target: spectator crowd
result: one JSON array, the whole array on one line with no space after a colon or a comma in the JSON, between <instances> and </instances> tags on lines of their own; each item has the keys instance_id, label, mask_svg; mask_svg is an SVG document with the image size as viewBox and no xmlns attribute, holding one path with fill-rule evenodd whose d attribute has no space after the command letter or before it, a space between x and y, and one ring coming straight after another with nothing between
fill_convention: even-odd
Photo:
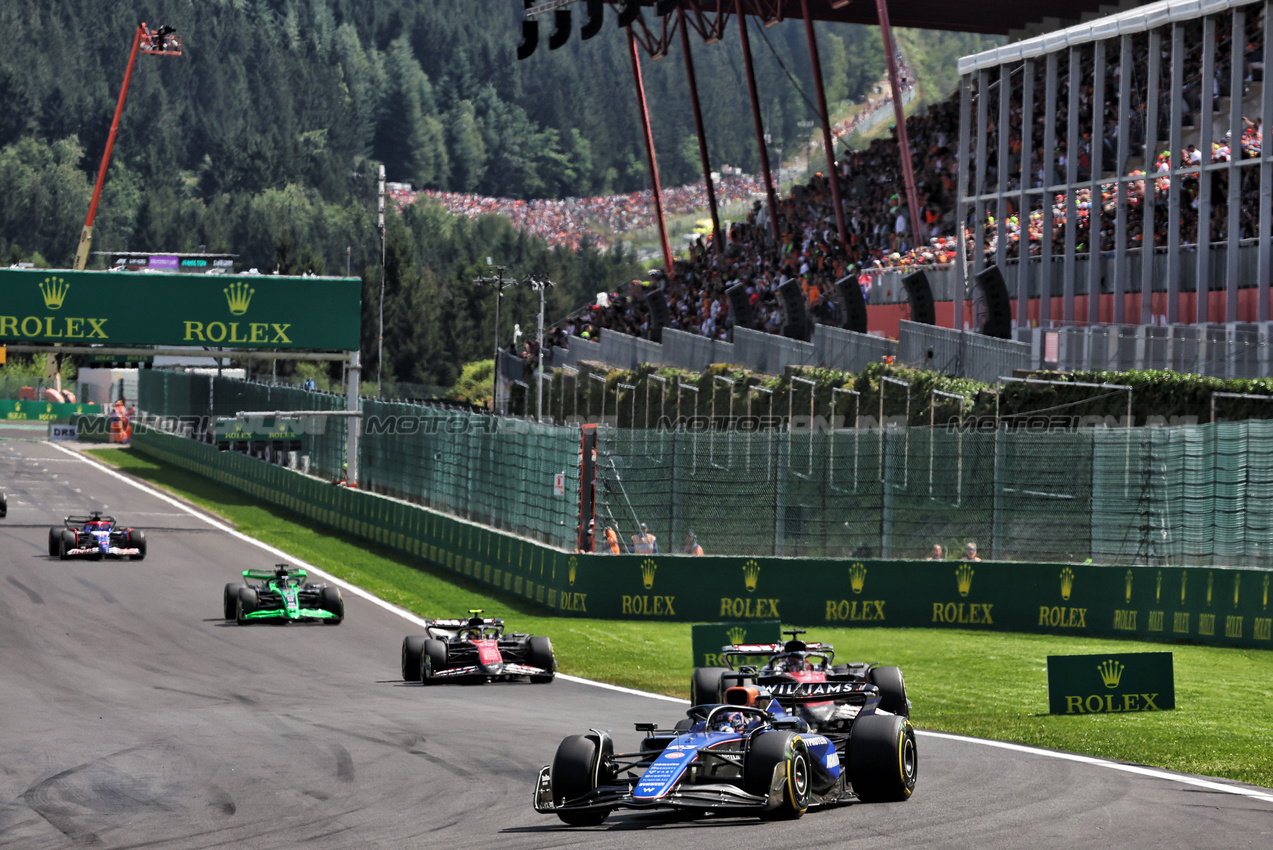
<instances>
[{"instance_id":1,"label":"spectator crowd","mask_svg":"<svg viewBox=\"0 0 1273 850\"><path fill-rule=\"evenodd\" d=\"M1059 255L1067 246L1067 212L1073 209L1075 251L1115 250L1119 183L1111 178L1126 174L1125 248L1136 249L1144 243L1146 192L1156 199L1152 224L1154 245L1165 245L1173 225L1183 245L1206 241L1224 241L1230 228L1228 169L1204 170L1205 165L1258 158L1262 150L1262 118L1244 118L1240 126L1228 128L1230 75L1239 61L1244 96L1263 83L1263 7L1253 7L1235 44L1230 11L1216 16L1213 78L1203 80L1203 20L1186 24L1183 87L1179 101L1172 104L1170 38L1162 39L1156 127L1147 127L1149 38L1143 33L1131 38L1133 78L1121 80L1120 41L1108 41L1100 102L1093 82L1096 52L1088 45L1080 48L1078 147L1070 152L1068 61L1057 62L1055 124L1045 127L1047 86L1043 62L1036 62L1030 118L1030 151L1024 151L1023 65L1002 79L1011 87L1008 127L998 128L1000 70L991 71L988 91L972 93L975 116L978 97L987 97L986 154L967 175L969 194L1006 193L1002 232L1006 257L1040 256L1046 243ZM594 339L604 331L647 336L651 322L644 296L661 289L669 307L669 327L723 340L736 323L778 334L785 329L777 288L787 280L797 281L814 321L838 321L841 315L834 283L846 277L863 284L882 270L948 265L956 260L959 100L957 94L907 119L921 221L912 229L895 139L876 140L863 150L842 152L833 174L818 173L779 201L773 223L768 208L757 199L744 219L733 224L719 250L703 235L671 267L617 287L552 330L557 345L574 335ZM650 192L604 198L525 202L438 195L449 208L467 215L501 212L556 244L576 245L584 232L623 233L653 224ZM1238 238L1258 236L1259 169L1240 168ZM963 223L970 257L978 249L993 264L1000 248L999 208L992 203L983 210L984 241L975 244L972 207ZM664 205L671 215L705 207L702 185L664 192ZM726 289L741 284L752 314L744 323L732 316ZM730 199L763 197L762 181L736 177ZM839 238L829 179L838 180L848 240ZM1163 150L1175 113L1182 127L1182 151ZM1212 139L1200 138L1204 108L1216 115ZM1210 220L1200 223L1203 181L1209 181ZM1071 179L1089 185L1062 193L1045 190ZM1128 85L1129 115L1119 116L1120 85ZM999 144L1007 144L1007 172L998 174ZM1172 223L1169 200L1175 190L1181 217ZM851 135L855 125L837 126L837 139ZM1018 206L1023 186L1029 192L1024 208ZM1127 145L1121 145L1117 134L1127 127ZM883 107L873 102L862 116Z\"/></svg>"}]
</instances>

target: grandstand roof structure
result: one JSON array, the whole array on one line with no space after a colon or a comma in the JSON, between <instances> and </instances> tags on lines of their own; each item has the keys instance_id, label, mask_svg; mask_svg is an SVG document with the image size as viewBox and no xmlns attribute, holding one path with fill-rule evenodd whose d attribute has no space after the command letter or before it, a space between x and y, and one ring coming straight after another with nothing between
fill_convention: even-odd
<instances>
[{"instance_id":1,"label":"grandstand roof structure","mask_svg":"<svg viewBox=\"0 0 1273 850\"><path fill-rule=\"evenodd\" d=\"M888 13L894 27L920 28L962 32L1004 35L1040 23L1046 19L1077 20L1084 15L1109 7L1110 3L1097 0L1057 0L1047 3L1031 3L1014 0L892 0L888 4ZM877 6L873 0L809 0L810 15L814 20L871 25L878 24ZM802 0L742 0L745 12L768 20L802 19ZM705 12L735 11L735 0L681 0L676 4L684 9L697 8ZM654 6L658 0L642 0L643 6Z\"/></svg>"}]
</instances>

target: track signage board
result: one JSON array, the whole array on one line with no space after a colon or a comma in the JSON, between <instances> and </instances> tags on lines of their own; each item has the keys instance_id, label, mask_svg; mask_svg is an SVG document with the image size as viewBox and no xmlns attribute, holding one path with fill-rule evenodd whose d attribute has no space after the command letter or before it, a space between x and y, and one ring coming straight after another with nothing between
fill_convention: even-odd
<instances>
[{"instance_id":1,"label":"track signage board","mask_svg":"<svg viewBox=\"0 0 1273 850\"><path fill-rule=\"evenodd\" d=\"M74 415L97 415L102 412L101 405L89 404L27 400L0 400L0 419L7 421L27 421L50 422L67 418Z\"/></svg>"},{"instance_id":2,"label":"track signage board","mask_svg":"<svg viewBox=\"0 0 1273 850\"><path fill-rule=\"evenodd\" d=\"M767 644L778 643L782 640L780 620L752 620L754 621L703 623L695 624L691 626L693 661L695 667L712 667L725 666L720 658L722 646L742 644ZM736 658L735 664L746 664L763 663L764 659Z\"/></svg>"},{"instance_id":3,"label":"track signage board","mask_svg":"<svg viewBox=\"0 0 1273 850\"><path fill-rule=\"evenodd\" d=\"M161 274L89 271L2 269L0 273L0 342L123 345L215 346L225 348L298 349L354 351L360 346L361 281L349 278Z\"/></svg>"},{"instance_id":4,"label":"track signage board","mask_svg":"<svg viewBox=\"0 0 1273 850\"><path fill-rule=\"evenodd\" d=\"M1175 708L1173 657L1171 652L1148 652L1144 653L1118 653L1060 656L1047 656L1049 710L1051 714L1078 715L1170 710Z\"/></svg>"}]
</instances>

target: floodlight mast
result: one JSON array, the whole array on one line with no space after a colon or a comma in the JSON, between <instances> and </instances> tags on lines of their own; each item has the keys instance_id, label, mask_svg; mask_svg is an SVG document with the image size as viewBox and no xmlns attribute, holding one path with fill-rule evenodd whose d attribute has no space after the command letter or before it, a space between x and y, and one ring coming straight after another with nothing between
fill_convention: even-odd
<instances>
[{"instance_id":1,"label":"floodlight mast","mask_svg":"<svg viewBox=\"0 0 1273 850\"><path fill-rule=\"evenodd\" d=\"M181 40L170 26L162 26L152 32L143 21L136 29L127 67L97 178L89 209L79 242L73 267L77 271L85 269L90 251L94 222L103 187L137 55L139 51L154 55L181 55Z\"/></svg>"}]
</instances>

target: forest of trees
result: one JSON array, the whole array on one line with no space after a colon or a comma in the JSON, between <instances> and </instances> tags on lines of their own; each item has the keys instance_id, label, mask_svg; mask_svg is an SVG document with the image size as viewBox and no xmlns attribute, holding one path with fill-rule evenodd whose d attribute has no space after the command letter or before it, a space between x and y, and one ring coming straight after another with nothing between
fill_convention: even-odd
<instances>
[{"instance_id":1,"label":"forest of trees","mask_svg":"<svg viewBox=\"0 0 1273 850\"><path fill-rule=\"evenodd\" d=\"M95 250L218 251L240 254L239 267L284 272L344 273L348 246L354 272L379 297L380 238L374 220L376 166L385 164L389 180L430 188L521 198L583 196L644 189L648 184L626 38L609 20L601 35L515 60L522 4L517 0L118 0L6 0L0 4L0 25L7 34L0 74L0 263L37 258L57 266L69 266L107 136L136 23L172 24L185 40L181 58L139 55L94 233ZM394 358L384 366L400 379L440 385L453 380L460 363L490 349L473 330L485 325L494 297L471 286L479 260L493 254L515 274L550 273L559 281L549 314L559 317L596 292L642 272L620 252L565 255L525 239L500 222L461 222L422 207L391 218L387 271ZM696 38L695 59L713 161L755 171L758 166L737 38L706 47ZM816 115L803 26L797 21L753 32L752 42L767 127L776 139L794 141L805 134L796 123ZM691 183L699 173L682 58L675 52L660 62L642 62L664 185ZM874 27L820 26L824 71L833 102L858 97L883 74L883 53ZM914 63L926 52L952 57L976 48L970 37L907 32L903 42ZM516 296L506 324L530 320Z\"/></svg>"}]
</instances>

